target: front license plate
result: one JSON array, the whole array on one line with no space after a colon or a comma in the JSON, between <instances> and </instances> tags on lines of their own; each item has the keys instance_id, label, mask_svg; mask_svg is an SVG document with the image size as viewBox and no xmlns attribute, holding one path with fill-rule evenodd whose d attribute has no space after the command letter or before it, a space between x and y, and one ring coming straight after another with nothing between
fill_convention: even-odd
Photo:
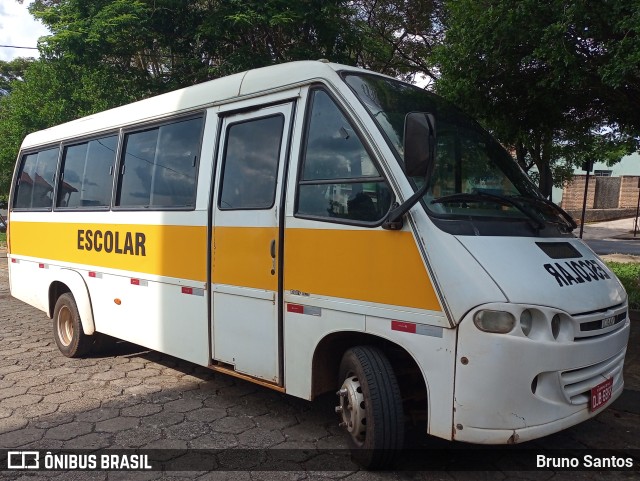
<instances>
[{"instance_id":1,"label":"front license plate","mask_svg":"<svg viewBox=\"0 0 640 481\"><path fill-rule=\"evenodd\" d=\"M592 388L590 392L590 405L589 407L590 411L594 411L598 409L608 402L612 395L613 378L609 378L598 385Z\"/></svg>"}]
</instances>

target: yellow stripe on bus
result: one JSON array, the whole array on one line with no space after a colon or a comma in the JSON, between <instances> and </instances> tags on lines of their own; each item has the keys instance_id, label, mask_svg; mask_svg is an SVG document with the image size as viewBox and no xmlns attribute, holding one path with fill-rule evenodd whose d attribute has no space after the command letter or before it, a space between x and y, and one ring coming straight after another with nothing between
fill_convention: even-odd
<instances>
[{"instance_id":1,"label":"yellow stripe on bus","mask_svg":"<svg viewBox=\"0 0 640 481\"><path fill-rule=\"evenodd\" d=\"M11 254L86 265L91 267L117 269L206 282L206 248L207 231L205 226L148 225L51 223L11 221Z\"/></svg>"},{"instance_id":2,"label":"yellow stripe on bus","mask_svg":"<svg viewBox=\"0 0 640 481\"><path fill-rule=\"evenodd\" d=\"M438 311L442 310L412 234L407 232L376 230L347 230L287 229L285 236L285 289L334 297Z\"/></svg>"},{"instance_id":3,"label":"yellow stripe on bus","mask_svg":"<svg viewBox=\"0 0 640 481\"><path fill-rule=\"evenodd\" d=\"M439 311L441 307L411 233L374 230L287 229L285 235L285 289L332 297ZM94 268L109 268L206 282L206 226L51 223L13 221L11 225L11 254L85 265ZM277 229L269 227L215 227L214 235L212 275L215 283L276 291L278 276L271 273L273 264L270 252L270 242L277 237Z\"/></svg>"},{"instance_id":4,"label":"yellow stripe on bus","mask_svg":"<svg viewBox=\"0 0 640 481\"><path fill-rule=\"evenodd\" d=\"M271 255L271 242L278 238L278 229L274 227L223 227L216 226L213 230L213 250L212 277L213 283L254 288L272 291L277 291L277 272L271 273L274 264Z\"/></svg>"}]
</instances>

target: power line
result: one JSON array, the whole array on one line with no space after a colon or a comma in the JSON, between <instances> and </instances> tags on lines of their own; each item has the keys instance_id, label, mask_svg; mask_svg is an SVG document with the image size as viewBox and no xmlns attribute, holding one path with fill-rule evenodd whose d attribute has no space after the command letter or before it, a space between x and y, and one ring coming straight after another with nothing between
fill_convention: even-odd
<instances>
[{"instance_id":1,"label":"power line","mask_svg":"<svg viewBox=\"0 0 640 481\"><path fill-rule=\"evenodd\" d=\"M12 45L0 45L0 47L6 48L25 49L29 49L36 50L39 48L35 47L16 46Z\"/></svg>"}]
</instances>

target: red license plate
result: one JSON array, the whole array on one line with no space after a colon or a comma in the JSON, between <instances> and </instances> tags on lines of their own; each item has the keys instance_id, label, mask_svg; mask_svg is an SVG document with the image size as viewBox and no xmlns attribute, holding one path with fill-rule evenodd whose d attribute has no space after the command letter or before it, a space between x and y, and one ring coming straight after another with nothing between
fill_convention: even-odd
<instances>
[{"instance_id":1,"label":"red license plate","mask_svg":"<svg viewBox=\"0 0 640 481\"><path fill-rule=\"evenodd\" d=\"M600 408L610 400L612 393L613 379L609 378L598 385L592 388L590 392L590 405L589 407L590 411L594 411Z\"/></svg>"}]
</instances>

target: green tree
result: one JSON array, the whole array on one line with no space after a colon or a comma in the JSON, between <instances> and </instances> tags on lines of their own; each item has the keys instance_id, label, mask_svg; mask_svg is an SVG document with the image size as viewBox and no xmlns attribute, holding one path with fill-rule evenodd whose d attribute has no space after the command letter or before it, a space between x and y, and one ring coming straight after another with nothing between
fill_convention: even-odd
<instances>
[{"instance_id":1,"label":"green tree","mask_svg":"<svg viewBox=\"0 0 640 481\"><path fill-rule=\"evenodd\" d=\"M431 79L436 77L430 59L433 47L442 41L442 27L438 20L441 15L442 0L357 0L350 3L353 10L352 14L362 41L354 45L355 49L349 55L356 65L410 81L414 79L416 74L421 74Z\"/></svg>"},{"instance_id":2,"label":"green tree","mask_svg":"<svg viewBox=\"0 0 640 481\"><path fill-rule=\"evenodd\" d=\"M425 58L438 35L431 27L440 5L439 0L268 0L34 0L29 9L52 33L39 40L40 59L6 82L6 90L13 89L0 103L0 128L9 133L0 139L0 192L7 192L11 171L20 142L27 133L98 111L221 76L249 69L292 60L327 58L336 62L365 66L391 75L408 77L416 71L431 75Z\"/></svg>"},{"instance_id":3,"label":"green tree","mask_svg":"<svg viewBox=\"0 0 640 481\"><path fill-rule=\"evenodd\" d=\"M442 18L446 29L445 40L435 54L441 76L437 83L437 90L478 118L507 146L513 149L518 161L526 171L536 166L541 191L549 196L554 180L557 186L573 171L573 165L588 159L614 162L637 147L640 136L640 70L640 0L611 0L606 2L513 0L451 0L446 2L446 15Z\"/></svg>"},{"instance_id":4,"label":"green tree","mask_svg":"<svg viewBox=\"0 0 640 481\"><path fill-rule=\"evenodd\" d=\"M0 195L7 196L17 152L23 139L28 133L61 123L124 103L134 100L135 96L125 81L113 82L113 76L107 68L98 68L88 69L63 60L38 60L30 63L19 80L14 80L10 85L11 93L0 98L0 182Z\"/></svg>"},{"instance_id":5,"label":"green tree","mask_svg":"<svg viewBox=\"0 0 640 481\"><path fill-rule=\"evenodd\" d=\"M6 95L10 93L12 86L12 82L16 80L21 80L27 67L30 65L33 60L32 58L17 58L10 61L0 61L0 96Z\"/></svg>"},{"instance_id":6,"label":"green tree","mask_svg":"<svg viewBox=\"0 0 640 481\"><path fill-rule=\"evenodd\" d=\"M284 0L36 0L29 10L50 29L53 34L41 40L40 47L45 58L65 57L83 65L107 65L131 79L137 79L141 89L153 94L244 70L292 60L327 58L335 62L360 65L393 75L408 75L418 71L430 75L431 71L425 59L440 31L432 27L440 9L440 0L300 0L296 2Z\"/></svg>"}]
</instances>

